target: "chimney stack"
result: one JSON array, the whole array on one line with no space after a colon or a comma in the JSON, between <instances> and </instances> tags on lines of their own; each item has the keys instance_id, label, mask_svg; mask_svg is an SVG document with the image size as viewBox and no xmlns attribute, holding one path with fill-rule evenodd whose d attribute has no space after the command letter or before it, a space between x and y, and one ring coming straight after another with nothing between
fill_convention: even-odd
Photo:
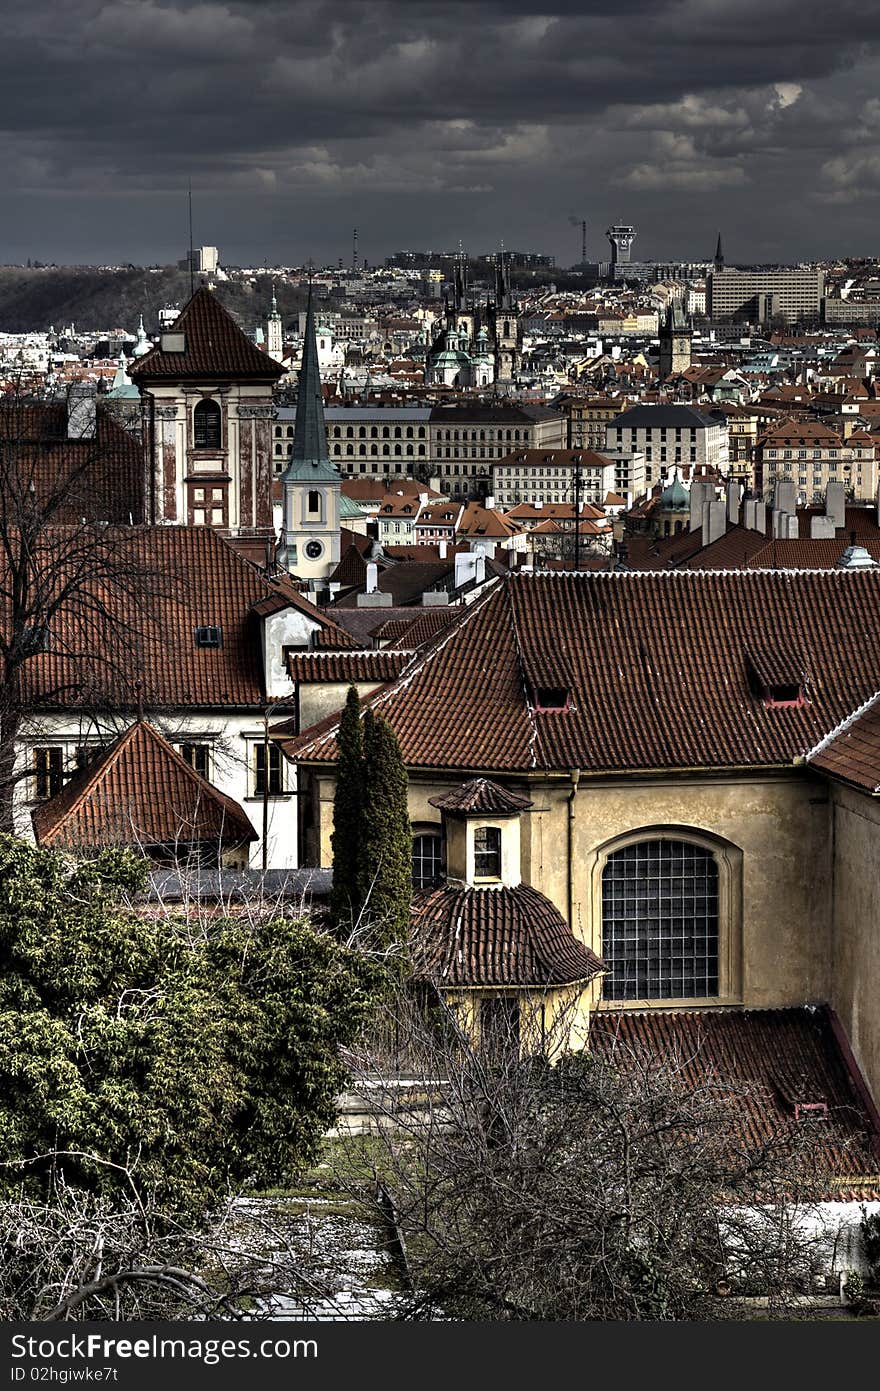
<instances>
[{"instance_id":1,"label":"chimney stack","mask_svg":"<svg viewBox=\"0 0 880 1391\"><path fill-rule=\"evenodd\" d=\"M727 518L730 525L737 525L739 521L740 504L742 491L740 484L734 480L730 480L727 484L726 492L727 506Z\"/></svg>"},{"instance_id":2,"label":"chimney stack","mask_svg":"<svg viewBox=\"0 0 880 1391\"><path fill-rule=\"evenodd\" d=\"M724 501L714 499L705 501L703 505L702 532L702 543L704 547L724 536L726 531L727 511Z\"/></svg>"},{"instance_id":3,"label":"chimney stack","mask_svg":"<svg viewBox=\"0 0 880 1391\"><path fill-rule=\"evenodd\" d=\"M703 526L704 502L709 500L709 490L707 485L702 479L692 478L689 495L690 505L689 530L693 532Z\"/></svg>"},{"instance_id":4,"label":"chimney stack","mask_svg":"<svg viewBox=\"0 0 880 1391\"><path fill-rule=\"evenodd\" d=\"M835 529L844 527L846 519L845 514L845 488L843 482L832 480L826 485L825 508L826 517L833 519Z\"/></svg>"}]
</instances>

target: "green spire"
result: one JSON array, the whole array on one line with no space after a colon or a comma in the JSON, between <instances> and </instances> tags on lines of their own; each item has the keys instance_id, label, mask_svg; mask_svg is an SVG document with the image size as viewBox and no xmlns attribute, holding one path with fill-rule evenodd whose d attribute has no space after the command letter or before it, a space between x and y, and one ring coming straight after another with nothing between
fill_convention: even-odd
<instances>
[{"instance_id":1,"label":"green spire","mask_svg":"<svg viewBox=\"0 0 880 1391\"><path fill-rule=\"evenodd\" d=\"M314 311L310 286L301 368L299 374L293 448L290 462L281 480L312 479L319 481L336 481L339 475L328 454L320 375L317 352Z\"/></svg>"}]
</instances>

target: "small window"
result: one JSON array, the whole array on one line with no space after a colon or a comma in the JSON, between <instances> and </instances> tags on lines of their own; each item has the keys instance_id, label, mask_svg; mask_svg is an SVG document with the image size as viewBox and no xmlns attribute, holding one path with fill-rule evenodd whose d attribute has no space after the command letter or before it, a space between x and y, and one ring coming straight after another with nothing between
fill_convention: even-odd
<instances>
[{"instance_id":1,"label":"small window","mask_svg":"<svg viewBox=\"0 0 880 1391\"><path fill-rule=\"evenodd\" d=\"M309 515L320 515L321 509L321 496L319 491L315 490L309 490L307 496L307 511Z\"/></svg>"},{"instance_id":2,"label":"small window","mask_svg":"<svg viewBox=\"0 0 880 1391\"><path fill-rule=\"evenodd\" d=\"M443 879L443 841L441 835L434 833L414 835L412 851L412 880L414 889L424 889L436 887Z\"/></svg>"},{"instance_id":3,"label":"small window","mask_svg":"<svg viewBox=\"0 0 880 1391\"><path fill-rule=\"evenodd\" d=\"M474 837L474 870L475 878L499 878L501 871L501 830L497 827L484 827L476 829Z\"/></svg>"},{"instance_id":4,"label":"small window","mask_svg":"<svg viewBox=\"0 0 880 1391\"><path fill-rule=\"evenodd\" d=\"M222 644L222 628L218 626L203 625L195 628L195 645L199 648L220 648Z\"/></svg>"},{"instance_id":5,"label":"small window","mask_svg":"<svg viewBox=\"0 0 880 1391\"><path fill-rule=\"evenodd\" d=\"M64 752L61 746L34 748L34 787L35 797L39 800L45 800L55 795L61 790L63 783L63 774Z\"/></svg>"},{"instance_id":6,"label":"small window","mask_svg":"<svg viewBox=\"0 0 880 1391\"><path fill-rule=\"evenodd\" d=\"M201 776L207 780L209 778L210 752L209 745L188 743L179 746L179 751L184 760Z\"/></svg>"},{"instance_id":7,"label":"small window","mask_svg":"<svg viewBox=\"0 0 880 1391\"><path fill-rule=\"evenodd\" d=\"M193 417L194 421L194 447L199 448L219 448L221 443L221 411L217 402L210 400L203 400L195 406Z\"/></svg>"},{"instance_id":8,"label":"small window","mask_svg":"<svg viewBox=\"0 0 880 1391\"><path fill-rule=\"evenodd\" d=\"M266 744L261 742L254 745L254 796L274 796L282 795L284 791L282 754L278 745L270 742L268 746L268 787L266 783Z\"/></svg>"}]
</instances>

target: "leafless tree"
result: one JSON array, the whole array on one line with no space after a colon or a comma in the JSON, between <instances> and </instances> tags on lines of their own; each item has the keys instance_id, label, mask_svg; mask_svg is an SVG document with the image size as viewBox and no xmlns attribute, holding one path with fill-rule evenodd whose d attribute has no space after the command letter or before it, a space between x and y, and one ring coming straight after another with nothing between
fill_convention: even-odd
<instances>
[{"instance_id":1,"label":"leafless tree","mask_svg":"<svg viewBox=\"0 0 880 1391\"><path fill-rule=\"evenodd\" d=\"M144 666L143 653L158 598L173 591L175 576L159 569L142 527L143 457L139 446L88 393L75 387L61 400L35 399L20 388L9 390L0 402L0 831L14 831L13 801L16 784L33 773L20 759L21 735L38 731L41 711L66 707L88 711L135 706L135 683Z\"/></svg>"},{"instance_id":2,"label":"leafless tree","mask_svg":"<svg viewBox=\"0 0 880 1391\"><path fill-rule=\"evenodd\" d=\"M541 1057L524 1054L521 1039L497 1035L477 1047L456 1013L435 997L431 1009L402 992L388 1010L394 1017L395 1057L391 1059L367 1041L353 1063L358 1088L374 1114L373 1133L340 1152L340 1181L389 1222L392 1247L406 1256L405 1275L413 1292L401 1317L482 1320L700 1320L751 1316L744 1296L762 1296L772 1312L789 1315L803 1304L832 1239L819 1220L818 1133L806 1125L779 1126L771 1135L757 1139L742 1118L753 1096L707 1069L697 1085L686 1058L658 1058L629 1048L552 1056L569 1026L563 1011ZM400 1048L406 1049L407 1068L401 1075Z\"/></svg>"}]
</instances>

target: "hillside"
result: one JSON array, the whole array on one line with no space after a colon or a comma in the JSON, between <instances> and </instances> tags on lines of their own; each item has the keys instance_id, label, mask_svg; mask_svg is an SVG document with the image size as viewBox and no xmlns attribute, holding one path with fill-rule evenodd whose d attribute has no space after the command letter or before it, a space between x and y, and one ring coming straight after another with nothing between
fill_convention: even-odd
<instances>
[{"instance_id":1,"label":"hillside","mask_svg":"<svg viewBox=\"0 0 880 1391\"><path fill-rule=\"evenodd\" d=\"M91 267L24 268L0 266L0 332L16 333L46 330L51 324L58 332L72 323L78 332L124 329L133 333L142 313L148 331L156 331L158 310L168 303L183 305L190 296L190 273L169 266L156 270L132 267L112 271ZM273 282L270 275L260 275L253 286L245 279L217 283L217 296L247 331L265 320L270 306ZM276 289L279 310L286 325L306 301L300 289L279 282Z\"/></svg>"}]
</instances>

